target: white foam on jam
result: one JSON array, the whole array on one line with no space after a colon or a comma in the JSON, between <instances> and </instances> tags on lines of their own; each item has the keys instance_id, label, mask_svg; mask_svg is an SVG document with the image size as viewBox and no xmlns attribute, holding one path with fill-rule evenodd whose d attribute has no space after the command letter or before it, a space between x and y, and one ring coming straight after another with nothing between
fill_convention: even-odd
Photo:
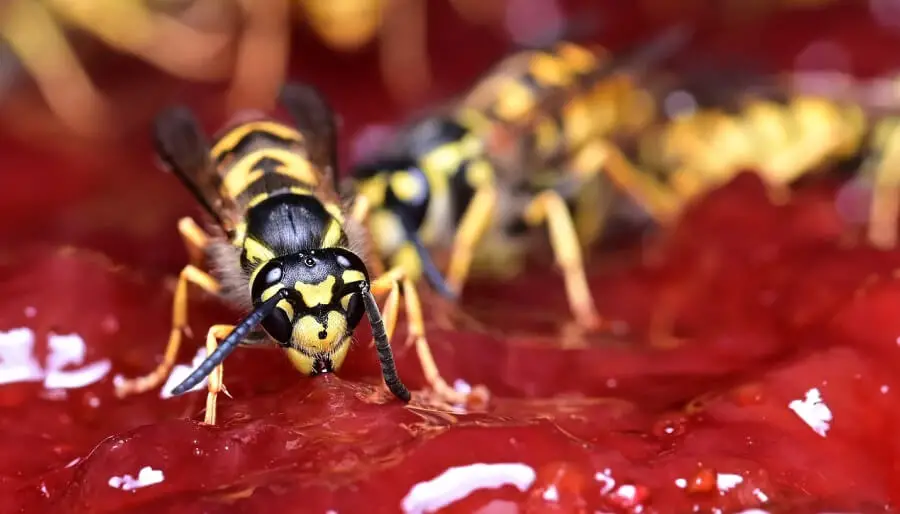
<instances>
[{"instance_id":1,"label":"white foam on jam","mask_svg":"<svg viewBox=\"0 0 900 514\"><path fill-rule=\"evenodd\" d=\"M128 474L121 476L113 476L108 481L108 485L113 488L129 491L161 483L164 481L164 473L160 470L155 470L149 466L141 468L136 478Z\"/></svg>"},{"instance_id":2,"label":"white foam on jam","mask_svg":"<svg viewBox=\"0 0 900 514\"><path fill-rule=\"evenodd\" d=\"M494 464L478 463L464 466L452 467L433 479L416 484L403 499L401 504L404 514L423 514L435 512L466 497L477 489L496 489L510 484L524 492L535 481L536 473L530 466L519 463L498 463Z\"/></svg>"},{"instance_id":3,"label":"white foam on jam","mask_svg":"<svg viewBox=\"0 0 900 514\"><path fill-rule=\"evenodd\" d=\"M789 403L788 407L792 410L821 437L825 437L828 430L833 419L832 413L822 399L820 391L816 388L812 388L806 392L804 400L794 400Z\"/></svg>"},{"instance_id":4,"label":"white foam on jam","mask_svg":"<svg viewBox=\"0 0 900 514\"><path fill-rule=\"evenodd\" d=\"M21 382L33 382L42 380L44 376L44 371L34 355L34 346L35 340L33 330L23 327L14 329L4 332L0 331L0 384L5 384Z\"/></svg>"}]
</instances>

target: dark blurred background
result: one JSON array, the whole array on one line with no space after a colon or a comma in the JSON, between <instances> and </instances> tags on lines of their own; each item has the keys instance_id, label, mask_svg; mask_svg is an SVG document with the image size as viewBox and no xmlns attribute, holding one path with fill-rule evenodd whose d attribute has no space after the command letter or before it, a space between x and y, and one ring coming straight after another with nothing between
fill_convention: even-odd
<instances>
[{"instance_id":1,"label":"dark blurred background","mask_svg":"<svg viewBox=\"0 0 900 514\"><path fill-rule=\"evenodd\" d=\"M2 185L0 240L9 245L29 240L96 248L117 259L174 272L183 260L174 224L178 217L198 212L175 179L158 171L150 151L149 124L156 111L169 103L184 102L197 110L211 131L238 108L271 108L278 85L286 78L309 80L325 91L341 116L344 165L374 145L406 116L452 98L510 49L553 39L567 30L615 50L637 42L676 22L690 22L697 31L693 43L675 62L677 66L737 66L769 73L836 71L825 82L892 75L900 29L900 2L893 0L685 0L681 1L471 0L144 0L5 0L0 3L0 137Z\"/></svg>"}]
</instances>

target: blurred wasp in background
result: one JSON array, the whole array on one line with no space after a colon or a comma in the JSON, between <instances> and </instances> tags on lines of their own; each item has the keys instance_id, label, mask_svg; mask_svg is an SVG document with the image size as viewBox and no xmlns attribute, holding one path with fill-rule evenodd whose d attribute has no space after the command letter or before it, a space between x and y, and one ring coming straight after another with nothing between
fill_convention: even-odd
<instances>
[{"instance_id":1,"label":"blurred wasp in background","mask_svg":"<svg viewBox=\"0 0 900 514\"><path fill-rule=\"evenodd\" d=\"M81 64L69 36L72 30L84 31L112 48L135 56L172 75L194 81L220 81L232 78L232 100L236 108L251 106L265 109L272 106L286 69L288 50L288 5L282 0L273 2L198 0L85 0L76 2L65 0L12 0L0 8L0 37L3 41L4 80L13 81L18 77L16 64L32 77L49 108L72 132L89 137L107 137L121 129L114 108L98 89ZM233 40L239 26L242 41L236 46Z\"/></svg>"},{"instance_id":2,"label":"blurred wasp in background","mask_svg":"<svg viewBox=\"0 0 900 514\"><path fill-rule=\"evenodd\" d=\"M206 336L208 358L172 392L177 395L191 389L209 376L205 423L215 424L217 393L225 391L221 362L239 345L276 341L297 369L308 376L340 369L351 343L352 333L364 314L368 315L386 386L405 403L411 395L398 377L384 323L372 293L393 289L394 274L370 279L357 221L345 213L335 189L336 159L336 130L333 112L318 91L307 85L291 84L282 89L281 102L297 124L296 129L257 112L246 112L208 144L196 119L186 107L175 107L158 116L155 126L156 149L162 161L181 180L215 221L209 235L190 218L183 218L177 225L194 262L181 270L174 295L172 328L162 362L149 375L117 382L117 392L121 397L158 387L171 372L187 325L188 287L194 285L250 312L238 325L213 325ZM213 275L198 268L202 256L210 259Z\"/></svg>"},{"instance_id":3,"label":"blurred wasp in background","mask_svg":"<svg viewBox=\"0 0 900 514\"><path fill-rule=\"evenodd\" d=\"M588 287L582 260L582 247L598 238L616 186L665 210L669 208L666 192L621 166L618 150L604 138L613 130L637 131L648 118L648 101L634 85L641 72L678 51L687 42L690 30L678 26L618 57L570 42L558 42L546 48L525 50L512 54L488 71L466 94L405 127L389 149L358 164L341 188L367 198L371 208L367 220L377 254L390 267L408 270L403 292L415 290L414 281L421 276L443 297L457 298L471 270L480 268L501 275L519 272L537 233L531 229L547 222L553 253L563 272L569 304L578 325L584 329L597 329L602 325ZM450 245L451 249L446 280L431 255ZM418 336L417 345L428 348L424 335Z\"/></svg>"},{"instance_id":4,"label":"blurred wasp in background","mask_svg":"<svg viewBox=\"0 0 900 514\"><path fill-rule=\"evenodd\" d=\"M685 107L662 115L636 138L629 154L644 175L654 177L678 198L678 213L693 199L729 181L739 172L749 169L757 172L768 187L773 200L783 202L790 195L790 187L806 176L848 166L872 183L873 189L867 237L869 243L880 248L893 248L896 244L898 218L900 214L900 135L896 100L878 106L874 96L885 98L883 93L867 92L863 82L856 82L830 93L807 91L793 75L745 77L724 86L719 79L684 73L653 93L657 96L676 95L691 97ZM881 81L882 90L894 91L896 83ZM671 225L678 215L658 220Z\"/></svg>"},{"instance_id":5,"label":"blurred wasp in background","mask_svg":"<svg viewBox=\"0 0 900 514\"><path fill-rule=\"evenodd\" d=\"M83 46L76 51L70 36L80 30L118 51L133 55L165 72L186 80L208 82L230 82L229 103L232 111L248 108L272 109L280 86L284 81L290 55L291 12L304 19L327 45L342 51L354 51L379 36L382 71L395 98L408 98L426 91L431 80L427 59L425 1L412 0L268 0L264 1L246 0L11 0L0 6L0 83L5 88L27 73L33 80L52 114L74 133L90 138L109 137L122 130L120 114L95 84L79 60L85 53ZM493 22L505 2L473 2L469 0L452 0L452 4L470 21ZM27 125L43 131L53 121L30 113Z\"/></svg>"}]
</instances>

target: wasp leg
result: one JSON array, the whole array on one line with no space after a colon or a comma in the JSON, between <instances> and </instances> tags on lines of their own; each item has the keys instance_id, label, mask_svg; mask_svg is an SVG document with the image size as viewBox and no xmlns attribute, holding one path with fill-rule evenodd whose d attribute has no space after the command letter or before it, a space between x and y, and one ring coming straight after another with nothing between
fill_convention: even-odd
<instances>
[{"instance_id":1,"label":"wasp leg","mask_svg":"<svg viewBox=\"0 0 900 514\"><path fill-rule=\"evenodd\" d=\"M216 421L217 400L217 396L220 391L228 394L223 382L224 370L222 363L208 376L208 389L205 414L204 423L210 425L214 425ZM209 329L206 340L207 355L212 355L218 346L218 341L228 336L235 329L234 325L214 325Z\"/></svg>"},{"instance_id":2,"label":"wasp leg","mask_svg":"<svg viewBox=\"0 0 900 514\"><path fill-rule=\"evenodd\" d=\"M284 81L288 64L290 37L290 3L285 0L262 2L250 0L238 0L238 4L244 15L244 27L237 50L231 88L228 94L229 107L233 112L245 108L271 109L278 94L278 89Z\"/></svg>"},{"instance_id":3,"label":"wasp leg","mask_svg":"<svg viewBox=\"0 0 900 514\"><path fill-rule=\"evenodd\" d=\"M537 225L547 221L552 246L556 260L564 275L568 300L575 317L581 326L592 329L598 328L601 323L588 287L581 252L581 248L572 218L564 201L555 191L544 191L534 198L525 211L524 220L530 225Z\"/></svg>"},{"instance_id":4,"label":"wasp leg","mask_svg":"<svg viewBox=\"0 0 900 514\"><path fill-rule=\"evenodd\" d=\"M449 288L455 295L459 295L468 276L476 246L484 234L493 216L493 212L498 198L492 186L485 186L478 189L462 217L454 240L446 282Z\"/></svg>"},{"instance_id":5,"label":"wasp leg","mask_svg":"<svg viewBox=\"0 0 900 514\"><path fill-rule=\"evenodd\" d=\"M210 237L192 218L184 217L179 220L178 225L178 230L183 240L188 253L191 265L200 266L203 261Z\"/></svg>"},{"instance_id":6,"label":"wasp leg","mask_svg":"<svg viewBox=\"0 0 900 514\"><path fill-rule=\"evenodd\" d=\"M125 380L116 385L116 394L120 397L142 393L159 386L168 375L175 362L180 346L183 332L187 329L188 284L195 284L211 294L217 294L220 289L219 283L211 276L191 264L182 269L177 284L173 302L173 317L172 328L162 361L153 372L143 376Z\"/></svg>"},{"instance_id":7,"label":"wasp leg","mask_svg":"<svg viewBox=\"0 0 900 514\"><path fill-rule=\"evenodd\" d=\"M402 268L397 267L390 270L372 283L373 294L389 291L389 295L386 301L383 316L385 320L387 336L391 340L395 327L401 287L405 301L405 306L409 335L407 341L407 346L414 344L426 382L439 402L451 405L464 404L475 394L482 400L487 398L487 390L482 386L475 387L472 393L462 393L449 386L441 375L431 352L426 336L421 304L414 283L406 275Z\"/></svg>"},{"instance_id":8,"label":"wasp leg","mask_svg":"<svg viewBox=\"0 0 900 514\"><path fill-rule=\"evenodd\" d=\"M612 182L635 201L639 205L658 223L665 225L671 224L683 206L684 199L671 190L631 164L629 161L615 145L607 141L598 139L581 148L571 161L571 172L583 179L587 179L598 173L605 173Z\"/></svg>"},{"instance_id":9,"label":"wasp leg","mask_svg":"<svg viewBox=\"0 0 900 514\"><path fill-rule=\"evenodd\" d=\"M17 0L4 7L4 19L0 27L0 33L20 60L23 67L32 77L51 111L63 121L70 129L83 134L95 135L103 132L109 124L111 113L109 106L79 62L58 21L52 16L52 12L41 3L28 0Z\"/></svg>"},{"instance_id":10,"label":"wasp leg","mask_svg":"<svg viewBox=\"0 0 900 514\"><path fill-rule=\"evenodd\" d=\"M895 247L897 240L897 219L900 212L900 168L900 127L892 128L884 147L880 162L875 172L875 178L873 188L873 196L870 207L870 217L867 237L870 243L877 248L888 249Z\"/></svg>"},{"instance_id":11,"label":"wasp leg","mask_svg":"<svg viewBox=\"0 0 900 514\"><path fill-rule=\"evenodd\" d=\"M426 2L415 0L394 0L387 3L378 36L381 72L390 93L394 99L405 103L412 99L420 97L429 88L432 81L432 73L425 43L427 28Z\"/></svg>"}]
</instances>

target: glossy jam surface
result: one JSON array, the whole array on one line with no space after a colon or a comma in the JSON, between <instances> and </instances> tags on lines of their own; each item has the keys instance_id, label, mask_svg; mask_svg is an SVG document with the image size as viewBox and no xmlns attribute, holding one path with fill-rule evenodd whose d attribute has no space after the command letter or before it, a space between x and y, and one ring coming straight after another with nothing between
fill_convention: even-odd
<instances>
[{"instance_id":1,"label":"glossy jam surface","mask_svg":"<svg viewBox=\"0 0 900 514\"><path fill-rule=\"evenodd\" d=\"M836 182L804 187L785 205L772 205L756 177L747 173L695 205L674 232L649 234L640 245L592 255L588 276L608 333L582 336L569 329L562 280L555 270L536 263L532 272L512 282L473 282L458 316L426 294L431 346L446 378L489 386L495 397L484 411L450 413L399 404L380 391L377 362L364 326L340 374L309 379L299 376L276 350L239 350L228 359L224 379L233 398L219 396L219 426L202 426L203 390L168 399L155 391L121 400L112 395L114 378L146 373L159 361L169 328L174 276L186 259L173 225L179 216L198 213L173 178L153 170L145 151L69 163L7 145L11 165L30 168L1 199L7 225L0 261L0 491L0 513L253 513L257 512L376 513L614 513L739 512L883 512L900 505L900 379L900 278L900 252L877 252L859 243L858 232L849 224L844 191ZM192 333L178 359L182 377L210 324L233 322L239 314L197 291L189 302ZM395 343L401 374L411 388L424 386L413 349L405 348L402 328ZM335 85L338 103L350 111L367 108Z\"/></svg>"}]
</instances>

